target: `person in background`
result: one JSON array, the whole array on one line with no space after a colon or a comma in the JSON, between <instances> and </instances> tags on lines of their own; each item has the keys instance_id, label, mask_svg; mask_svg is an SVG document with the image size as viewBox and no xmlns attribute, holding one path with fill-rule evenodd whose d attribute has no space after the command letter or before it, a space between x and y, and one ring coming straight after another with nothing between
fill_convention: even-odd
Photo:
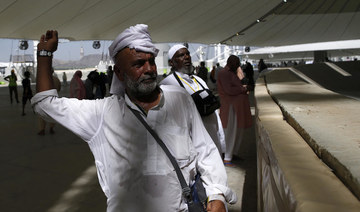
<instances>
[{"instance_id":1,"label":"person in background","mask_svg":"<svg viewBox=\"0 0 360 212\"><path fill-rule=\"evenodd\" d=\"M18 97L17 84L17 77L14 70L15 69L11 70L11 75L5 77L4 80L8 81L9 83L8 85L9 89L11 104L13 103L13 94L14 92L16 102L19 103Z\"/></svg>"},{"instance_id":2,"label":"person in background","mask_svg":"<svg viewBox=\"0 0 360 212\"><path fill-rule=\"evenodd\" d=\"M96 92L95 98L97 99L101 99L105 97L106 95L107 89L106 91L106 86L107 80L108 82L107 75L105 73L101 72L98 77L98 88L99 88Z\"/></svg>"},{"instance_id":3,"label":"person in background","mask_svg":"<svg viewBox=\"0 0 360 212\"><path fill-rule=\"evenodd\" d=\"M62 78L63 82L63 86L66 87L67 85L67 77L65 72L63 72Z\"/></svg>"},{"instance_id":4,"label":"person in background","mask_svg":"<svg viewBox=\"0 0 360 212\"><path fill-rule=\"evenodd\" d=\"M215 77L215 80L217 80L219 71L223 69L222 65L221 67L219 63L216 63Z\"/></svg>"},{"instance_id":5,"label":"person in background","mask_svg":"<svg viewBox=\"0 0 360 212\"><path fill-rule=\"evenodd\" d=\"M79 70L77 71L76 71L72 78L71 82L70 83L70 98L76 98L80 100L86 98L86 90L83 81L81 80L82 74L83 73Z\"/></svg>"},{"instance_id":6,"label":"person in background","mask_svg":"<svg viewBox=\"0 0 360 212\"><path fill-rule=\"evenodd\" d=\"M30 72L29 71L25 71L24 73L24 77L25 77L22 81L23 90L22 105L22 116L26 115L25 112L25 106L28 100L30 101L33 96L31 86L30 76Z\"/></svg>"},{"instance_id":7,"label":"person in background","mask_svg":"<svg viewBox=\"0 0 360 212\"><path fill-rule=\"evenodd\" d=\"M95 71L91 71L87 76L87 80L86 78L84 85L86 90L86 99L95 99L95 94L97 87L97 86L96 82L99 75L100 74L96 71L98 70L93 70Z\"/></svg>"},{"instance_id":8,"label":"person in background","mask_svg":"<svg viewBox=\"0 0 360 212\"><path fill-rule=\"evenodd\" d=\"M250 64L252 63L246 62L244 66L243 71L245 74L246 82L248 91L254 91L255 86L254 77L254 73L253 66Z\"/></svg>"},{"instance_id":9,"label":"person in background","mask_svg":"<svg viewBox=\"0 0 360 212\"><path fill-rule=\"evenodd\" d=\"M211 76L213 79L214 84L213 88L213 92L216 93L217 93L217 82L216 84L218 77L218 75L219 71L223 69L222 65L221 67L219 63L216 63L216 67L215 67L214 71L211 72Z\"/></svg>"},{"instance_id":10,"label":"person in background","mask_svg":"<svg viewBox=\"0 0 360 212\"><path fill-rule=\"evenodd\" d=\"M52 69L53 73L52 77L53 81L54 87L57 91L59 93L61 90L61 83L59 77L58 79L58 75L54 72L54 69Z\"/></svg>"},{"instance_id":11,"label":"person in background","mask_svg":"<svg viewBox=\"0 0 360 212\"><path fill-rule=\"evenodd\" d=\"M114 71L113 73L113 68L110 64L110 66L108 66L107 73L107 78L108 88L110 92L111 86L111 85Z\"/></svg>"},{"instance_id":12,"label":"person in background","mask_svg":"<svg viewBox=\"0 0 360 212\"><path fill-rule=\"evenodd\" d=\"M216 83L215 74L216 68L217 67L213 66L211 71L210 74L210 79L212 83Z\"/></svg>"},{"instance_id":13,"label":"person in background","mask_svg":"<svg viewBox=\"0 0 360 212\"><path fill-rule=\"evenodd\" d=\"M40 116L38 116L39 122L39 128L38 135L45 135L46 126L48 123L49 127L49 130L50 134L55 134L54 128L55 126L55 122L51 120L52 121L46 121ZM54 88L57 90L58 94L61 90L61 83L56 73L55 74L53 67L52 69L52 73L53 72L52 77Z\"/></svg>"},{"instance_id":14,"label":"person in background","mask_svg":"<svg viewBox=\"0 0 360 212\"><path fill-rule=\"evenodd\" d=\"M225 68L220 71L218 75L217 85L221 103L220 112L220 117L224 128L226 141L226 148L224 160L224 164L227 166L235 166L232 162L233 154L238 152L243 136L245 128L251 127L252 121L247 85L243 85L241 80L245 77L240 67L240 61L237 56L231 55L228 59Z\"/></svg>"},{"instance_id":15,"label":"person in background","mask_svg":"<svg viewBox=\"0 0 360 212\"><path fill-rule=\"evenodd\" d=\"M174 73L169 75L164 79L162 80L160 84L165 85L172 85L184 87L187 92L191 95L198 91L203 90L203 85L205 89L209 89L207 85L201 78L193 74L193 68L192 61L189 50L185 46L181 44L173 45L169 50L169 62ZM202 116L203 123L207 131L211 137L213 141L217 147L220 155L225 151L225 142L224 133L220 119L217 110L211 114L207 116ZM180 81L180 83L176 78L177 76Z\"/></svg>"},{"instance_id":16,"label":"person in background","mask_svg":"<svg viewBox=\"0 0 360 212\"><path fill-rule=\"evenodd\" d=\"M208 75L208 70L205 66L205 62L203 61L201 61L200 64L199 71L198 69L197 76L198 76L202 79L203 79L204 82L207 83Z\"/></svg>"},{"instance_id":17,"label":"person in background","mask_svg":"<svg viewBox=\"0 0 360 212\"><path fill-rule=\"evenodd\" d=\"M267 69L268 68L263 59L260 59L258 65L258 69L259 73Z\"/></svg>"}]
</instances>

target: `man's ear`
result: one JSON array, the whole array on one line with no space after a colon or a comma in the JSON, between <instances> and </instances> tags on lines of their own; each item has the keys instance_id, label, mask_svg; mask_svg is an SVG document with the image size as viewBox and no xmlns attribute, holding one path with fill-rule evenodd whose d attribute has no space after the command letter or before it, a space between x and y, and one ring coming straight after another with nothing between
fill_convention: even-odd
<instances>
[{"instance_id":1,"label":"man's ear","mask_svg":"<svg viewBox=\"0 0 360 212\"><path fill-rule=\"evenodd\" d=\"M174 64L171 58L170 60L169 58L168 63L172 68L174 65Z\"/></svg>"},{"instance_id":2,"label":"man's ear","mask_svg":"<svg viewBox=\"0 0 360 212\"><path fill-rule=\"evenodd\" d=\"M119 79L120 81L124 81L124 73L115 63L114 68L114 72Z\"/></svg>"}]
</instances>

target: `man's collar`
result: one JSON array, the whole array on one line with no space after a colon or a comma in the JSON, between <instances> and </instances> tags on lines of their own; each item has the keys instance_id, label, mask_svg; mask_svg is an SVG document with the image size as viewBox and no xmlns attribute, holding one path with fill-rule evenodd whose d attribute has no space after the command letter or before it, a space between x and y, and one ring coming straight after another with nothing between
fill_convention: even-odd
<instances>
[{"instance_id":1,"label":"man's collar","mask_svg":"<svg viewBox=\"0 0 360 212\"><path fill-rule=\"evenodd\" d=\"M145 115L147 115L147 114L143 108L137 104L130 100L130 99L126 92L125 93L125 103L130 107L135 110L139 111ZM159 104L151 108L150 110L159 110L163 107L164 103L164 97L162 89L160 87L158 88L160 91L160 99Z\"/></svg>"},{"instance_id":2,"label":"man's collar","mask_svg":"<svg viewBox=\"0 0 360 212\"><path fill-rule=\"evenodd\" d=\"M174 72L183 79L187 81L188 82L193 83L192 78L194 77L191 75L176 71Z\"/></svg>"}]
</instances>

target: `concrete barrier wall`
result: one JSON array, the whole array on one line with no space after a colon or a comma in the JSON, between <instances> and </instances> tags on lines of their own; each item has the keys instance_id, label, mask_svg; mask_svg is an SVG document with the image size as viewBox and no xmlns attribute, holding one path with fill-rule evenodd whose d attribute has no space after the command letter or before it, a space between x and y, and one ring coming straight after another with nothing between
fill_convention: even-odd
<instances>
[{"instance_id":1,"label":"concrete barrier wall","mask_svg":"<svg viewBox=\"0 0 360 212\"><path fill-rule=\"evenodd\" d=\"M338 178L327 165L323 163L296 130L288 124L279 107L269 94L264 81L261 77L257 82L255 93L256 109L256 125L258 168L258 211L264 211L268 212L281 211L287 212L292 211L316 212L323 211L360 211L360 205L359 201L353 194Z\"/></svg>"}]
</instances>

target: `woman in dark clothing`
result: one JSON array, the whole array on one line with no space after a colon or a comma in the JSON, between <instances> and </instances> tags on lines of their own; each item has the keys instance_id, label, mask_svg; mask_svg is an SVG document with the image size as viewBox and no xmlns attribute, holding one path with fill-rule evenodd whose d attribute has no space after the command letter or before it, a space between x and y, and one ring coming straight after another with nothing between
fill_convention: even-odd
<instances>
[{"instance_id":1,"label":"woman in dark clothing","mask_svg":"<svg viewBox=\"0 0 360 212\"><path fill-rule=\"evenodd\" d=\"M22 81L23 91L22 104L22 116L26 115L25 114L24 109L25 111L25 106L28 100L29 100L29 103L33 95L32 93L30 79L30 73L31 72L27 71L24 73L24 77L25 77Z\"/></svg>"},{"instance_id":2,"label":"woman in dark clothing","mask_svg":"<svg viewBox=\"0 0 360 212\"><path fill-rule=\"evenodd\" d=\"M245 67L244 65L243 72L245 73L245 77L247 82L246 84L248 85L247 87L248 91L253 91L255 86L254 77L254 73L253 66L250 64L252 63L246 62Z\"/></svg>"}]
</instances>

